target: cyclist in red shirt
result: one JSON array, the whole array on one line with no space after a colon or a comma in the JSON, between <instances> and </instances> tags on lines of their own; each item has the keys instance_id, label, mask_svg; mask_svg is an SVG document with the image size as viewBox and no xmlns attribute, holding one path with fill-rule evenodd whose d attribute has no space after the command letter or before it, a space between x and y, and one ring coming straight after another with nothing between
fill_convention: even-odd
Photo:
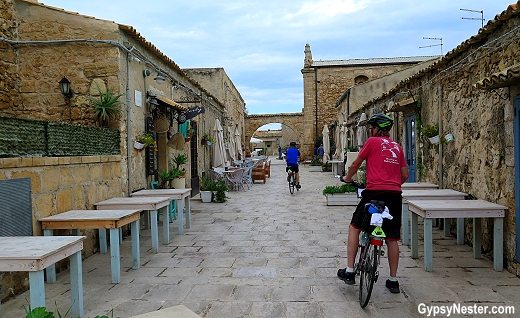
<instances>
[{"instance_id":1,"label":"cyclist in red shirt","mask_svg":"<svg viewBox=\"0 0 520 318\"><path fill-rule=\"evenodd\" d=\"M379 200L384 201L394 219L385 219L382 228L386 236L386 242L388 250L388 259L390 270L390 277L386 282L386 287L393 293L400 293L399 284L396 277L399 259L399 247L402 206L401 184L407 180L409 175L402 147L396 142L389 138L389 131L393 124L393 119L385 114L375 114L368 121L370 136L349 169L347 175L342 177L346 183L350 183L362 163L366 160L367 188L363 191L362 198L353 215L349 230L347 249L347 268L338 270L337 276L347 284L355 284L354 264L359 242L359 234L361 230L364 216L363 211L366 203L372 200Z\"/></svg>"}]
</instances>

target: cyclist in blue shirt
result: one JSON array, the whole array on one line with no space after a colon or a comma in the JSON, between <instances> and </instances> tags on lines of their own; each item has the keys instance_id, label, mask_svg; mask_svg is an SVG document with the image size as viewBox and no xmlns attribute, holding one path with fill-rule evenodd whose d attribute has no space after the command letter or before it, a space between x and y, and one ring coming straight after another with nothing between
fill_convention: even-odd
<instances>
[{"instance_id":1,"label":"cyclist in blue shirt","mask_svg":"<svg viewBox=\"0 0 520 318\"><path fill-rule=\"evenodd\" d=\"M296 147L296 142L292 141L294 142L290 142L290 148L287 149L286 158L287 168L286 166L286 171L290 170L289 169L295 173L296 184L296 188L299 189L301 188L300 184L299 171L299 164L300 156L301 158L300 152Z\"/></svg>"}]
</instances>

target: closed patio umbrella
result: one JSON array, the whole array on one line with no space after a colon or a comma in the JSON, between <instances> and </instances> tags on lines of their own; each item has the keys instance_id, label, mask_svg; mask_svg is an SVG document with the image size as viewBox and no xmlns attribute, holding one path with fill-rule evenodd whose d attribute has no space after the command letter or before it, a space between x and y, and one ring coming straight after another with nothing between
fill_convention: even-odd
<instances>
[{"instance_id":1,"label":"closed patio umbrella","mask_svg":"<svg viewBox=\"0 0 520 318\"><path fill-rule=\"evenodd\" d=\"M227 148L230 158L230 160L233 161L237 160L236 149L234 134L232 127L228 127L229 135L229 145L228 150Z\"/></svg>"},{"instance_id":2,"label":"closed patio umbrella","mask_svg":"<svg viewBox=\"0 0 520 318\"><path fill-rule=\"evenodd\" d=\"M213 130L214 140L215 141L213 147L213 167L224 167L225 165L224 139L223 138L223 130L219 120L217 119L216 118Z\"/></svg>"},{"instance_id":3,"label":"closed patio umbrella","mask_svg":"<svg viewBox=\"0 0 520 318\"><path fill-rule=\"evenodd\" d=\"M340 160L344 161L344 150L347 146L347 128L342 125L339 134L340 145L336 146L340 148Z\"/></svg>"},{"instance_id":4,"label":"closed patio umbrella","mask_svg":"<svg viewBox=\"0 0 520 318\"><path fill-rule=\"evenodd\" d=\"M235 139L235 143L237 156L238 157L243 159L244 157L242 151L241 135L239 130L238 127L237 127L235 131L235 136L234 134Z\"/></svg>"},{"instance_id":5,"label":"closed patio umbrella","mask_svg":"<svg viewBox=\"0 0 520 318\"><path fill-rule=\"evenodd\" d=\"M329 155L330 149L329 130L326 124L324 127L322 131L323 139L323 147L324 151L323 162L324 163L328 162L330 159Z\"/></svg>"}]
</instances>

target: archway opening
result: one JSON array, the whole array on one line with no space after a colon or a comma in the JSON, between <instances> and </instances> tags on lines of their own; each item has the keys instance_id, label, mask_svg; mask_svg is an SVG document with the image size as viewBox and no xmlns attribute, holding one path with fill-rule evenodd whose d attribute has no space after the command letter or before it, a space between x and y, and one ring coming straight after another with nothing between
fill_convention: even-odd
<instances>
[{"instance_id":1,"label":"archway opening","mask_svg":"<svg viewBox=\"0 0 520 318\"><path fill-rule=\"evenodd\" d=\"M249 141L252 156L257 155L265 155L276 158L282 159L282 155L289 146L290 142L293 141L300 142L296 131L287 125L280 123L268 123L256 129Z\"/></svg>"}]
</instances>

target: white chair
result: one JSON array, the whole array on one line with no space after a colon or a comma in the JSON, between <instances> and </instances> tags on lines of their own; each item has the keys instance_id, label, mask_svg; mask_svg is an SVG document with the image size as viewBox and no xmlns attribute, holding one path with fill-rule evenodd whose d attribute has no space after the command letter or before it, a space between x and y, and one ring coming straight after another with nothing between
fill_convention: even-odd
<instances>
[{"instance_id":1,"label":"white chair","mask_svg":"<svg viewBox=\"0 0 520 318\"><path fill-rule=\"evenodd\" d=\"M241 187L245 192L245 190L243 180L244 173L245 169L237 169L230 172L225 173L226 179L233 190L239 191Z\"/></svg>"}]
</instances>

